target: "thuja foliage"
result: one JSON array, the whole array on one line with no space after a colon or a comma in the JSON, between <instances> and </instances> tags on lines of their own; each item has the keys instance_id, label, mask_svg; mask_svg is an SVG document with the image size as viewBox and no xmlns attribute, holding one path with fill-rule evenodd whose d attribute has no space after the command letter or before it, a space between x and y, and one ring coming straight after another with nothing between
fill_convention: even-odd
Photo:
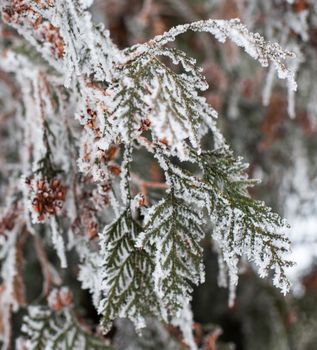
<instances>
[{"instance_id":1,"label":"thuja foliage","mask_svg":"<svg viewBox=\"0 0 317 350\"><path fill-rule=\"evenodd\" d=\"M111 349L102 342L88 332L81 326L77 322L70 312L65 310L57 314L48 308L31 306L29 308L29 314L25 318L22 330L29 338L27 345L27 347L36 350L47 349L84 349L101 350Z\"/></svg>"},{"instance_id":2,"label":"thuja foliage","mask_svg":"<svg viewBox=\"0 0 317 350\"><path fill-rule=\"evenodd\" d=\"M285 234L288 224L264 204L251 198L247 189L256 183L246 176L247 165L230 150L216 124L217 113L201 94L209 88L195 60L170 44L177 36L189 31L210 33L220 42L233 41L264 67L271 65L281 79L287 79L290 91L296 89L293 73L287 66L287 59L292 57L292 53L248 30L238 19L200 21L175 27L147 42L121 50L114 45L107 30L93 23L88 8L93 1L73 0L3 0L1 9L3 18L0 69L6 76L7 85L1 87L8 97L3 102L3 107L10 117L3 127L7 149L1 173L1 183L5 188L1 219L1 307L3 318L24 307L28 308L17 347L24 349L106 349L104 338L80 320L77 308L64 284L62 270L74 266L73 253L77 256L75 273L83 288L91 292L93 305L100 315L101 330L106 334L117 318L128 318L134 322L136 329L144 327L149 316L181 327L188 346L196 348L191 333L191 315L189 308L193 286L204 282L203 250L201 242L208 234L219 257L219 285L229 287L229 304L234 302L241 260L245 258L255 266L262 278L273 272L273 284L285 293L290 288L284 270L292 264L287 259L290 244ZM30 236L42 267L44 283L42 296L31 303L23 296L23 246ZM62 269L53 266L47 257L46 238L55 249ZM9 347L10 323L6 322L3 333L4 345Z\"/></svg>"}]
</instances>

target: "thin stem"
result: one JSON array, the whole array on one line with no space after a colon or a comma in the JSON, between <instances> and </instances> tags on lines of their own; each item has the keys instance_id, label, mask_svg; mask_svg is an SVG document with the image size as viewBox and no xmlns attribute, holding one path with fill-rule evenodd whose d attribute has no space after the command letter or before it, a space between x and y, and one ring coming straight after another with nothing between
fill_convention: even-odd
<instances>
[{"instance_id":1,"label":"thin stem","mask_svg":"<svg viewBox=\"0 0 317 350\"><path fill-rule=\"evenodd\" d=\"M43 293L45 297L48 296L52 283L54 279L51 274L50 269L50 265L48 260L44 249L38 236L38 235L34 234L33 237L35 248L38 256L42 271L44 280L43 285Z\"/></svg>"}]
</instances>

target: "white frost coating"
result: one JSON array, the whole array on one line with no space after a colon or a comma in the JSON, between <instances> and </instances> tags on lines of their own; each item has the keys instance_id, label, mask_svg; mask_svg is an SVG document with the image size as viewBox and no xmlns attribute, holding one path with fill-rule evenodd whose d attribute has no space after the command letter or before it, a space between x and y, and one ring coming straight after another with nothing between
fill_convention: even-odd
<instances>
[{"instance_id":1,"label":"white frost coating","mask_svg":"<svg viewBox=\"0 0 317 350\"><path fill-rule=\"evenodd\" d=\"M288 84L288 113L291 118L295 118L295 92L291 84ZM292 49L296 54L296 58L292 61L291 66L292 71L294 72L295 77L297 73L301 64L304 62L304 58L298 47L293 47Z\"/></svg>"},{"instance_id":2,"label":"white frost coating","mask_svg":"<svg viewBox=\"0 0 317 350\"><path fill-rule=\"evenodd\" d=\"M2 307L6 308L6 306L11 307L15 310L19 309L18 308L18 304L14 297L14 279L17 273L16 268L16 245L18 237L18 230L21 227L17 227L13 232L10 232L10 235L7 241L0 249L0 259L2 260L1 273L1 278L5 283L4 291L2 295Z\"/></svg>"},{"instance_id":3,"label":"white frost coating","mask_svg":"<svg viewBox=\"0 0 317 350\"><path fill-rule=\"evenodd\" d=\"M44 112L43 109L45 109L45 113L51 113L51 105L47 105L41 102L41 97L44 93L41 86L42 78L39 69L32 64L29 60L22 56L9 51L3 59L1 56L0 63L0 67L5 71L13 73L19 71L18 80L22 88L22 96L25 108L26 127L25 130L25 139L29 147L32 147L33 151L33 156L32 171L36 168L38 161L42 158L45 153L45 147L43 143L43 121L42 116Z\"/></svg>"},{"instance_id":4,"label":"white frost coating","mask_svg":"<svg viewBox=\"0 0 317 350\"><path fill-rule=\"evenodd\" d=\"M122 168L120 185L121 197L124 205L128 205L129 195L130 197L129 189L130 177L129 179L130 174L129 172L130 164L132 160L131 155L131 150L127 146L124 151L122 164Z\"/></svg>"},{"instance_id":5,"label":"white frost coating","mask_svg":"<svg viewBox=\"0 0 317 350\"><path fill-rule=\"evenodd\" d=\"M82 283L82 289L88 289L92 296L93 304L97 310L102 294L102 265L103 259L101 255L97 252L92 252L89 248L87 242L83 241L79 245L77 242L77 250L79 254L81 262L79 266L78 280Z\"/></svg>"},{"instance_id":6,"label":"white frost coating","mask_svg":"<svg viewBox=\"0 0 317 350\"><path fill-rule=\"evenodd\" d=\"M176 26L162 35L157 36L147 44L140 45L135 47L137 53L140 54L149 50L155 50L156 45L160 47L174 40L177 36L189 30L203 32L209 32L216 37L216 39L223 43L228 37L239 46L243 47L248 54L255 59L258 60L263 67L267 67L271 61L277 71L279 78L288 80L292 89L296 90L297 86L294 77L294 73L285 66L285 60L289 58L293 58L294 54L287 50L282 49L277 43L266 42L260 34L249 32L245 26L241 23L239 19L223 20L215 20L212 19L204 21L199 21L188 24Z\"/></svg>"},{"instance_id":7,"label":"white frost coating","mask_svg":"<svg viewBox=\"0 0 317 350\"><path fill-rule=\"evenodd\" d=\"M191 308L189 304L184 303L184 306L182 311L179 317L172 320L172 324L177 327L179 327L182 332L184 339L185 342L191 350L197 350L198 348L194 338L192 324L193 326L193 316Z\"/></svg>"},{"instance_id":8,"label":"white frost coating","mask_svg":"<svg viewBox=\"0 0 317 350\"><path fill-rule=\"evenodd\" d=\"M155 266L153 277L155 284L155 292L161 301L166 313L178 317L184 304L189 302L192 289L188 281L196 284L204 282L204 269L201 263L196 260L202 253L202 249L199 243L203 237L203 233L201 227L203 220L198 213L192 209L191 205L196 203L200 208L202 205L201 198L206 198L204 192L204 188L194 190L196 182L195 178L188 176L180 169L166 162L161 153L156 155L159 160L162 167L166 169L166 176L169 187L167 197L156 204L144 212L145 216L144 221L145 228L136 241L136 246L150 252L152 245L156 247L155 260ZM168 305L173 305L172 311ZM178 280L175 286L175 280Z\"/></svg>"},{"instance_id":9,"label":"white frost coating","mask_svg":"<svg viewBox=\"0 0 317 350\"><path fill-rule=\"evenodd\" d=\"M243 47L249 55L256 59L265 67L272 63L271 67L275 69L279 78L287 78L290 91L296 90L296 84L294 80L294 72L286 66L285 60L294 56L290 51L284 50L276 43L267 42L258 34L250 33L238 20L211 20L195 22L187 25L178 26L146 43L141 45L137 45L126 51L126 61L129 65L127 70L120 70L117 75L121 78L120 82L110 88L107 103L110 113L109 121L115 134L115 138L127 143L129 139L138 137L142 128L143 121L149 119L151 132L156 139L163 140L174 150L180 159L185 160L188 155L182 141L189 139L192 145L199 150L199 143L203 124L207 124L215 133L215 128L212 121L215 117L215 113L206 103L202 97L198 96L197 91L204 91L208 86L201 74L201 70L195 66L195 61L186 57L182 51L165 48L164 45L171 41L175 40L175 37L189 30L211 32L218 40L223 41L227 38L231 39L239 46ZM174 64L180 63L187 74L172 74L156 57L165 56L170 58ZM215 142L219 144L221 137L216 132ZM134 74L138 79L130 79ZM133 105L133 114L130 112ZM140 96L146 92L145 97Z\"/></svg>"},{"instance_id":10,"label":"white frost coating","mask_svg":"<svg viewBox=\"0 0 317 350\"><path fill-rule=\"evenodd\" d=\"M273 66L270 66L267 76L265 85L263 90L262 99L264 106L268 106L269 104L270 99L272 91L274 79L275 72Z\"/></svg>"},{"instance_id":11,"label":"white frost coating","mask_svg":"<svg viewBox=\"0 0 317 350\"><path fill-rule=\"evenodd\" d=\"M62 350L69 349L70 344L75 350L84 350L88 349L95 350L106 348L106 344L104 344L103 340L93 335L89 330L82 326L68 309L64 309L58 313L51 310L46 307L38 306L28 306L28 313L23 319L22 330L25 335L27 335L27 340L23 342L23 349L30 350L40 347L44 350Z\"/></svg>"},{"instance_id":12,"label":"white frost coating","mask_svg":"<svg viewBox=\"0 0 317 350\"><path fill-rule=\"evenodd\" d=\"M135 240L138 234L139 229L136 223L132 220L130 208L127 208L118 216L114 222L106 226L103 233L100 233L100 253L103 258L103 262L101 270L101 287L103 295L98 308L98 312L102 314L105 331L109 330L114 320L119 317L127 317L132 320L137 330L142 329L145 325L145 321L144 316L141 310L146 308L156 315L158 312L158 303L154 295L153 287L151 279L153 272L153 264L147 255L138 253L135 247Z\"/></svg>"},{"instance_id":13,"label":"white frost coating","mask_svg":"<svg viewBox=\"0 0 317 350\"><path fill-rule=\"evenodd\" d=\"M52 242L55 248L57 253L60 260L61 266L63 268L67 268L67 263L65 249L65 244L62 235L59 230L57 222L55 218L56 217L52 217L50 221L52 233Z\"/></svg>"},{"instance_id":14,"label":"white frost coating","mask_svg":"<svg viewBox=\"0 0 317 350\"><path fill-rule=\"evenodd\" d=\"M278 287L285 293L290 287L286 274L286 269L293 264L287 260L287 254L290 250L290 243L285 234L288 229L286 222L273 213L261 202L252 201L246 206L244 200L248 202L247 195L241 203L239 199L232 200L223 189L219 192L212 187L208 188L209 203L214 203L214 209L211 213L211 219L213 223L212 236L219 259L220 270L219 281L221 286L229 286L229 303L231 306L234 300L235 290L238 280L240 258L245 257L255 264L261 277L266 277L271 269L275 272L273 284ZM250 181L245 176L245 166L239 158L226 168L223 173L218 175L225 181L227 176L231 177L232 184L239 183L241 194L245 191L242 189L251 185ZM206 162L204 172L211 173ZM212 177L209 182L212 183Z\"/></svg>"},{"instance_id":15,"label":"white frost coating","mask_svg":"<svg viewBox=\"0 0 317 350\"><path fill-rule=\"evenodd\" d=\"M86 9L93 5L94 0L80 0L81 5L83 9Z\"/></svg>"},{"instance_id":16,"label":"white frost coating","mask_svg":"<svg viewBox=\"0 0 317 350\"><path fill-rule=\"evenodd\" d=\"M51 48L46 41L44 45L41 42L41 31L48 22L43 21L43 28L41 25L35 29L26 20L22 27L13 23L12 24L43 56L57 71L63 74L65 78L65 86L70 87L74 74L79 76L83 74L96 74L98 79L103 80L110 80L112 75L111 70L113 63L117 61L120 57L120 52L111 42L108 31L93 25L91 21L91 15L83 10L92 4L92 0L82 0L74 2L69 0L56 0L53 6L43 6L33 1L28 4L34 12L34 19L39 15L50 22L54 26L56 31L60 36L60 49L63 44L64 48L58 57L52 57ZM82 59L88 55L90 59Z\"/></svg>"}]
</instances>

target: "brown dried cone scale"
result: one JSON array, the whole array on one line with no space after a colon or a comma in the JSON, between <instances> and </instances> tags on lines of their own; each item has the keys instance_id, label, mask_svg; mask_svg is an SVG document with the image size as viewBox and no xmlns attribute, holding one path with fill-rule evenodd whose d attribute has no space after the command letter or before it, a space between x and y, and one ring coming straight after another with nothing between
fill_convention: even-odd
<instances>
[{"instance_id":1,"label":"brown dried cone scale","mask_svg":"<svg viewBox=\"0 0 317 350\"><path fill-rule=\"evenodd\" d=\"M38 221L44 221L46 215L55 215L63 206L66 196L66 187L62 185L59 179L55 178L48 182L42 179L37 181L35 190L35 194L32 200L32 207L34 212L38 214ZM28 178L25 183L30 184L30 180Z\"/></svg>"}]
</instances>

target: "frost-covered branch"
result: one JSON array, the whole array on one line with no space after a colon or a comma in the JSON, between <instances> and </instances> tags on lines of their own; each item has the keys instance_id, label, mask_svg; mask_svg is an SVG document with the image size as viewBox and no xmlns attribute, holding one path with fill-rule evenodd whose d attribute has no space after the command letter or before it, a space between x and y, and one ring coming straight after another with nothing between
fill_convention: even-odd
<instances>
[{"instance_id":1,"label":"frost-covered branch","mask_svg":"<svg viewBox=\"0 0 317 350\"><path fill-rule=\"evenodd\" d=\"M260 34L249 32L247 28L241 23L239 19L223 20L217 20L212 19L208 20L203 20L174 27L163 34L157 36L145 44L132 47L131 51L136 55L148 51L154 51L170 42L174 41L176 37L190 30L196 32L206 32L212 34L219 42L224 43L228 38L236 44L244 49L250 56L259 61L263 67L267 67L271 62L277 71L279 78L288 80L292 90L296 90L297 86L294 77L294 73L291 69L287 67L286 60L295 57L294 53L284 49L279 44L266 41Z\"/></svg>"},{"instance_id":2,"label":"frost-covered branch","mask_svg":"<svg viewBox=\"0 0 317 350\"><path fill-rule=\"evenodd\" d=\"M250 198L247 188L255 183L245 175L246 165L232 154L216 124L218 115L202 94L209 87L197 62L183 51L166 45L188 30L210 33L222 42L229 38L265 67L272 63L280 78L288 80L295 91L296 87L292 70L286 64L292 54L275 43L267 42L258 33L252 33L238 20L208 20L177 26L145 43L121 50L112 43L109 32L94 24L87 8L90 2L77 0L35 1L4 0L2 4L2 15L5 23L16 29L23 39L12 31L12 36L0 50L0 69L12 78L17 87L15 107L4 105L13 115L7 123L0 123L9 146L7 159L16 161L14 170L4 169L14 181L10 184L7 175L0 179L11 190L1 212L0 243L1 274L8 302L1 301L6 309L20 305L14 296L14 280L17 275L17 243L23 226L34 236L44 277L44 295L50 295L47 306L32 306L24 324L27 349L104 348L102 342L78 323L74 310L70 310L70 293L53 289L55 283L49 269L53 261L59 261L57 268L71 273L75 271L83 289L88 289L92 296L92 303L99 313L104 331L109 331L115 319L126 317L133 321L137 329L144 328L148 315L178 326L188 333L192 320L189 308L193 286L204 282L203 248L200 242L206 237L210 237L219 256L221 285L229 284L231 304L238 280L240 260L245 257L256 266L262 278L274 271L273 283L285 292L290 288L284 270L292 264L285 257L290 248L285 234L287 224L262 203ZM55 256L44 255L42 250L53 246ZM184 334L191 348L195 347L192 335ZM38 245L40 238L45 244Z\"/></svg>"}]
</instances>

